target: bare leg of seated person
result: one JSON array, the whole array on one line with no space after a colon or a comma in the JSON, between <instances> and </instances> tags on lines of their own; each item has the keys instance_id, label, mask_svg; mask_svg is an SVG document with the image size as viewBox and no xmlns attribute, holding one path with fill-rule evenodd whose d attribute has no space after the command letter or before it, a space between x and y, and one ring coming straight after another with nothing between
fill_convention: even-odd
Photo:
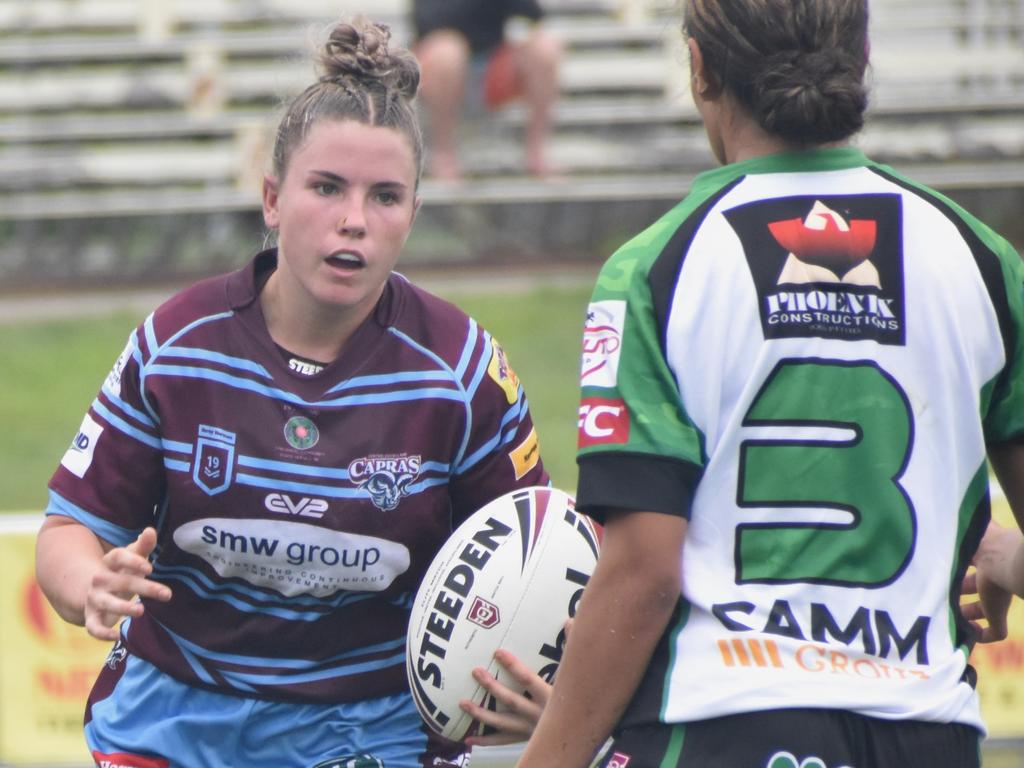
<instances>
[{"instance_id":1,"label":"bare leg of seated person","mask_svg":"<svg viewBox=\"0 0 1024 768\"><path fill-rule=\"evenodd\" d=\"M525 132L525 157L526 169L530 174L541 177L549 175L553 171L548 159L547 147L551 132L553 111L559 95L559 70L562 53L562 45L559 39L539 27L532 31L529 37L517 47L517 66L523 82L523 90L527 111L527 120Z\"/></svg>"},{"instance_id":2,"label":"bare leg of seated person","mask_svg":"<svg viewBox=\"0 0 1024 768\"><path fill-rule=\"evenodd\" d=\"M463 108L470 51L466 40L454 30L438 30L425 36L416 46L416 54L421 66L420 100L425 109L430 141L428 160L430 176L442 180L453 180L459 178L461 171L457 149L458 130Z\"/></svg>"}]
</instances>

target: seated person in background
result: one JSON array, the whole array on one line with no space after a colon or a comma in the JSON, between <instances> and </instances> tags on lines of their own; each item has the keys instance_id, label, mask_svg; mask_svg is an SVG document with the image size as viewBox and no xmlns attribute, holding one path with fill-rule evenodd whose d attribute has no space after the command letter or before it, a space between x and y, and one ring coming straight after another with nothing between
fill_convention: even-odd
<instances>
[{"instance_id":1,"label":"seated person in background","mask_svg":"<svg viewBox=\"0 0 1024 768\"><path fill-rule=\"evenodd\" d=\"M559 41L539 25L543 12L537 0L413 0L413 17L415 37L414 49L424 74L419 98L426 111L431 147L429 171L437 179L456 179L461 173L456 147L458 126L464 108L469 112L498 108L519 97L525 99L528 114L525 134L526 168L532 175L545 176L549 170L544 149L550 130L553 107L558 95L558 76L561 48Z\"/></svg>"}]
</instances>

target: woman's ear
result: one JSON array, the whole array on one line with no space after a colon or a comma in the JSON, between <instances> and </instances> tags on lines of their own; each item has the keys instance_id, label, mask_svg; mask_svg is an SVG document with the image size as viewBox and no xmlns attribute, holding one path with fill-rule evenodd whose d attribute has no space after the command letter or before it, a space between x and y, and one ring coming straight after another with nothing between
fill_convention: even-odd
<instances>
[{"instance_id":1,"label":"woman's ear","mask_svg":"<svg viewBox=\"0 0 1024 768\"><path fill-rule=\"evenodd\" d=\"M687 41L690 56L691 90L695 102L699 99L708 100L716 97L718 91L717 84L706 68L702 50L697 42L693 37L689 37Z\"/></svg>"},{"instance_id":2,"label":"woman's ear","mask_svg":"<svg viewBox=\"0 0 1024 768\"><path fill-rule=\"evenodd\" d=\"M269 175L263 175L262 196L263 215L265 226L269 229L275 229L279 226L280 220L278 205L278 187L277 180Z\"/></svg>"}]
</instances>

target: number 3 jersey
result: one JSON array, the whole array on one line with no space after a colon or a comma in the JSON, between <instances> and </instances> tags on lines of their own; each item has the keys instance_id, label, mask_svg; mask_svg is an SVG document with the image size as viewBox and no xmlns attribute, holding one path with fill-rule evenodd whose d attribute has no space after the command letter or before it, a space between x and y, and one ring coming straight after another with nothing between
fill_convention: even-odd
<instances>
[{"instance_id":1,"label":"number 3 jersey","mask_svg":"<svg viewBox=\"0 0 1024 768\"><path fill-rule=\"evenodd\" d=\"M404 662L408 613L421 576L455 525L490 500L517 487L547 483L524 393L498 344L461 311L392 274L376 309L347 342L339 359L324 367L290 359L271 340L259 308L258 288L275 266L276 254L266 251L244 270L200 283L166 302L135 331L84 419L79 433L52 479L48 513L71 516L114 545L126 545L150 524L159 530L153 576L174 591L170 603L145 601L146 613L122 630L130 651L184 682L248 696L318 702L361 699L407 690Z\"/></svg>"},{"instance_id":2,"label":"number 3 jersey","mask_svg":"<svg viewBox=\"0 0 1024 768\"><path fill-rule=\"evenodd\" d=\"M876 717L981 724L969 656L969 630L957 610L959 584L989 517L985 445L1019 438L1024 431L1022 266L1007 242L949 201L846 148L760 158L703 173L682 203L616 253L601 271L586 318L579 418L580 509L645 509L689 518L682 560L682 601L625 716L625 723L678 722L780 707L836 707Z\"/></svg>"}]
</instances>

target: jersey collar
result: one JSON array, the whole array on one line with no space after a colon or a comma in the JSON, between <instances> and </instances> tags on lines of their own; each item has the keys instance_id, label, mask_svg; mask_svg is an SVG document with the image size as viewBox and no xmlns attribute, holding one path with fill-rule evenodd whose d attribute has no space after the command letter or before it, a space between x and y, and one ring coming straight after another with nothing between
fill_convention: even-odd
<instances>
[{"instance_id":1,"label":"jersey collar","mask_svg":"<svg viewBox=\"0 0 1024 768\"><path fill-rule=\"evenodd\" d=\"M869 165L872 163L861 150L853 147L835 147L830 148L770 154L727 165L701 173L694 179L693 188L709 185L717 188L741 176L757 174L837 171Z\"/></svg>"}]
</instances>

